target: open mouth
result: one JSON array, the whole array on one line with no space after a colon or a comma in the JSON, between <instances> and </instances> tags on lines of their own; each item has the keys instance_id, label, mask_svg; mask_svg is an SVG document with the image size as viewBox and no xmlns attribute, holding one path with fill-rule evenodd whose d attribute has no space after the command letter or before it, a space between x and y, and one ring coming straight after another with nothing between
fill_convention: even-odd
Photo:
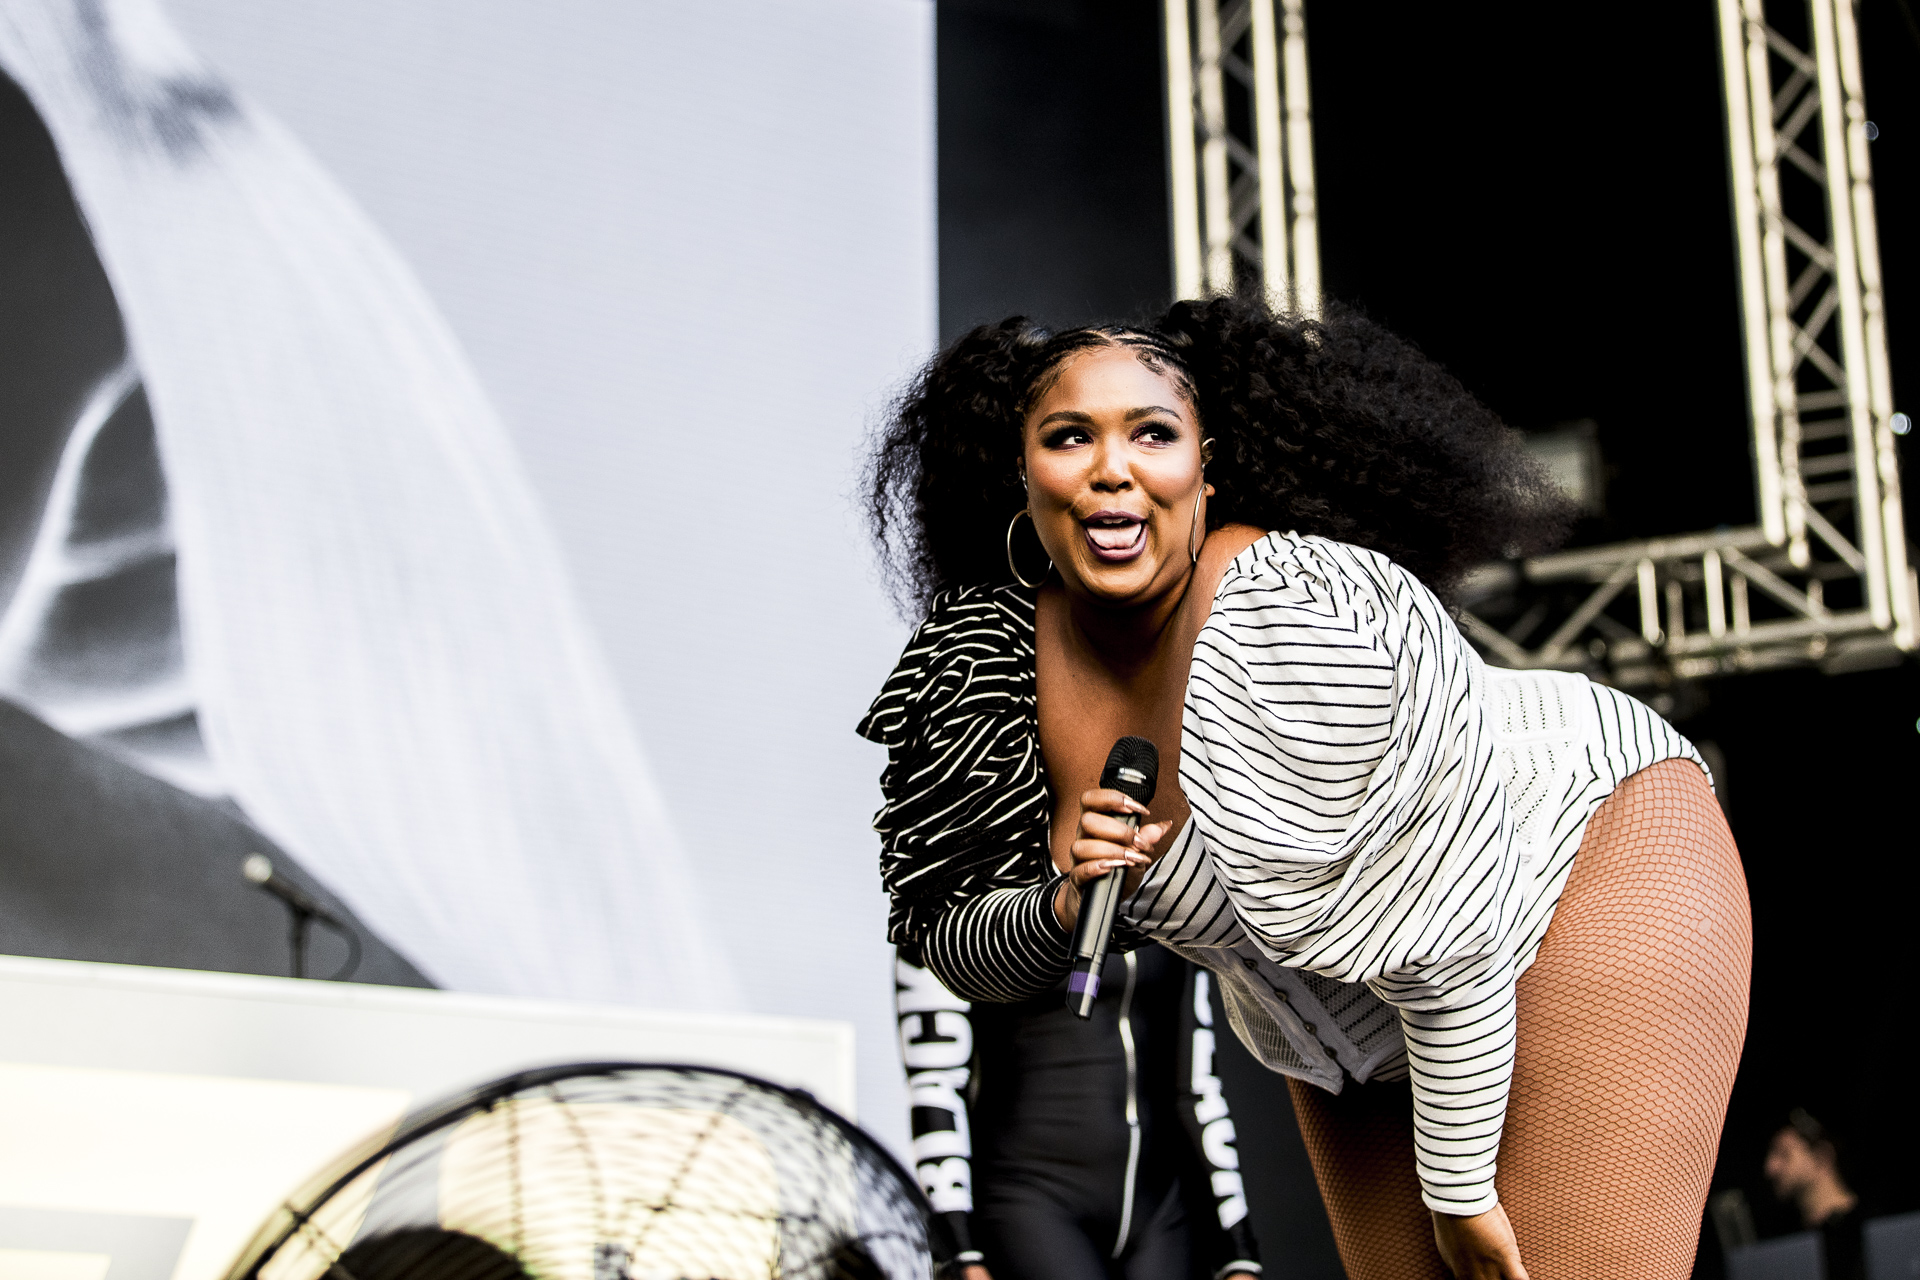
<instances>
[{"instance_id":1,"label":"open mouth","mask_svg":"<svg viewBox=\"0 0 1920 1280\"><path fill-rule=\"evenodd\" d=\"M1082 520L1089 549L1096 558L1109 563L1125 562L1138 556L1145 548L1145 519L1125 512L1100 511Z\"/></svg>"}]
</instances>

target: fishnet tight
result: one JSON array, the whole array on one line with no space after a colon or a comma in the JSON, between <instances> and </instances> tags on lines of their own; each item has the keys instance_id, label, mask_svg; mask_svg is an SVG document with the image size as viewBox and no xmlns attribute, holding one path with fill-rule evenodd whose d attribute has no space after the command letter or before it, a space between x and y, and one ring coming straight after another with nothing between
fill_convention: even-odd
<instances>
[{"instance_id":1,"label":"fishnet tight","mask_svg":"<svg viewBox=\"0 0 1920 1280\"><path fill-rule=\"evenodd\" d=\"M1701 1213L1745 1031L1752 929L1743 871L1730 833L1700 769L1689 761L1669 760L1629 777L1593 815L1537 959L1518 983L1518 1046L1512 1094L1499 1154L1497 1187L1531 1280L1682 1280L1691 1273ZM1436 1280L1445 1276L1414 1170L1410 1091L1405 1084L1350 1087L1339 1096L1290 1080L1295 1108L1349 1280Z\"/></svg>"}]
</instances>

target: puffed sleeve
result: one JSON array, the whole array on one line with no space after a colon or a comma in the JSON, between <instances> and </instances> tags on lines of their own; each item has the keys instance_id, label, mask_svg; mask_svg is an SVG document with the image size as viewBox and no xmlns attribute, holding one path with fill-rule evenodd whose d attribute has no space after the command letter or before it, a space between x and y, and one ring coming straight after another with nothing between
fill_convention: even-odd
<instances>
[{"instance_id":1,"label":"puffed sleeve","mask_svg":"<svg viewBox=\"0 0 1920 1280\"><path fill-rule=\"evenodd\" d=\"M1349 983L1366 983L1402 1017L1413 1084L1418 1168L1427 1205L1454 1214L1478 1213L1495 1204L1494 1165L1512 1070L1514 965L1511 936L1518 900L1510 825L1483 708L1484 670L1438 601L1416 580L1376 554L1319 539L1265 539L1234 563L1196 648L1185 718L1181 778L1211 865L1242 930L1271 961Z\"/></svg>"},{"instance_id":2,"label":"puffed sleeve","mask_svg":"<svg viewBox=\"0 0 1920 1280\"><path fill-rule=\"evenodd\" d=\"M1051 990L1068 972L1070 938L1053 917L1052 901L1060 880L1046 845L1052 809L1034 730L1031 604L970 587L941 595L858 730L890 751L881 783L885 803L873 822L882 839L881 871L890 906L890 939L907 959L930 969L954 992L970 1000L1010 1003ZM1116 938L1116 947L1139 944L1134 935Z\"/></svg>"}]
</instances>

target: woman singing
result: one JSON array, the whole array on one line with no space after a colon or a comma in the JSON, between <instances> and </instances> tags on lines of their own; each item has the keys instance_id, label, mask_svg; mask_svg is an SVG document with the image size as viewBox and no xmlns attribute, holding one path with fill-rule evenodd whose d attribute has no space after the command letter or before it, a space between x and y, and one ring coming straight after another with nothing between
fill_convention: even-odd
<instances>
[{"instance_id":1,"label":"woman singing","mask_svg":"<svg viewBox=\"0 0 1920 1280\"><path fill-rule=\"evenodd\" d=\"M1083 886L1116 867L1128 876L1118 948L1152 938L1216 973L1236 1034L1289 1085L1345 1265L1353 1279L1686 1276L1744 1029L1751 934L1742 871L1698 755L1641 703L1573 674L1489 670L1464 641L1438 597L1472 564L1544 548L1563 528L1562 507L1511 431L1417 350L1351 312L1318 323L1217 300L1176 306L1152 327L1040 332L1019 319L972 331L924 369L879 441L869 494L876 535L924 620L861 729L890 749L879 828L894 943L966 1000L1028 1000L1061 981ZM1110 745L1126 733L1151 737L1168 763L1151 811L1096 783Z\"/></svg>"}]
</instances>

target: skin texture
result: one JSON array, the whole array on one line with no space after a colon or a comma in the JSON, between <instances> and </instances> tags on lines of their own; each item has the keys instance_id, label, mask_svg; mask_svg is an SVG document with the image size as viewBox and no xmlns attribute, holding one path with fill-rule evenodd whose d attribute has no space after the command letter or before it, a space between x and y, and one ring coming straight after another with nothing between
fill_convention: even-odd
<instances>
[{"instance_id":1,"label":"skin texture","mask_svg":"<svg viewBox=\"0 0 1920 1280\"><path fill-rule=\"evenodd\" d=\"M1054 567L1038 599L1036 679L1041 752L1057 799L1051 834L1054 861L1070 877L1055 901L1055 915L1065 930L1075 926L1083 888L1112 869L1125 869L1128 893L1189 813L1172 764L1180 759L1181 715L1193 647L1228 563L1266 531L1238 524L1207 532L1203 426L1176 383L1118 346L1092 349L1065 362L1028 410L1022 428L1022 470L1033 526ZM1461 1280L1528 1280L1506 1214L1499 1207L1471 1218L1433 1215L1442 1258ZM1118 792L1098 788L1098 776L1114 740L1129 733L1147 737L1157 745L1164 765L1151 811ZM1098 546L1127 542L1125 528L1100 533L1100 513L1121 513L1138 523L1128 554L1101 556Z\"/></svg>"},{"instance_id":2,"label":"skin texture","mask_svg":"<svg viewBox=\"0 0 1920 1280\"><path fill-rule=\"evenodd\" d=\"M1513 1231L1503 1207L1498 1205L1484 1213L1469 1218L1437 1213L1433 1214L1436 1243L1443 1261L1459 1280L1528 1280L1528 1275L1522 1263Z\"/></svg>"},{"instance_id":3,"label":"skin texture","mask_svg":"<svg viewBox=\"0 0 1920 1280\"><path fill-rule=\"evenodd\" d=\"M1770 1145L1763 1171L1780 1199L1794 1201L1807 1228L1817 1227L1831 1217L1851 1210L1858 1200L1839 1176L1832 1147L1824 1143L1818 1146L1811 1144L1795 1129L1787 1127L1776 1133Z\"/></svg>"}]
</instances>

